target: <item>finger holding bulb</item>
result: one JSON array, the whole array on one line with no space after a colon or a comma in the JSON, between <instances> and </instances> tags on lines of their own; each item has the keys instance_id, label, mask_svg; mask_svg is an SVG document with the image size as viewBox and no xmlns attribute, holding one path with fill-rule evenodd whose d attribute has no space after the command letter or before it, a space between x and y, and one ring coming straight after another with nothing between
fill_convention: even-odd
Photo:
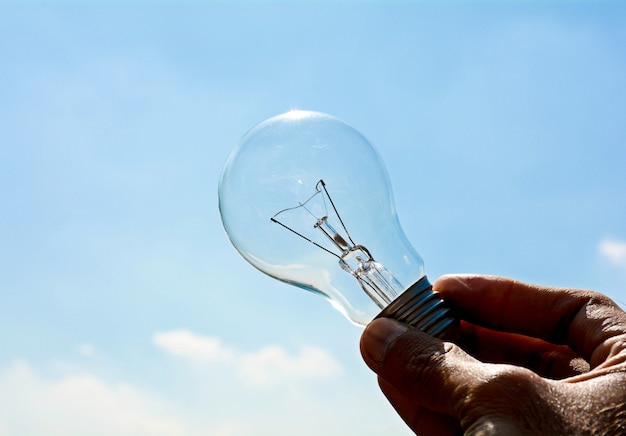
<instances>
[{"instance_id":1,"label":"finger holding bulb","mask_svg":"<svg viewBox=\"0 0 626 436\"><path fill-rule=\"evenodd\" d=\"M362 337L361 348L365 361L378 375L380 387L401 416L414 431L423 435L482 434L561 434L573 435L596 434L617 435L626 432L626 313L608 298L595 292L530 285L499 277L475 276L446 276L435 282L435 288L452 304L462 319L459 345L440 341L406 325L392 320L376 320L367 327Z\"/></svg>"}]
</instances>

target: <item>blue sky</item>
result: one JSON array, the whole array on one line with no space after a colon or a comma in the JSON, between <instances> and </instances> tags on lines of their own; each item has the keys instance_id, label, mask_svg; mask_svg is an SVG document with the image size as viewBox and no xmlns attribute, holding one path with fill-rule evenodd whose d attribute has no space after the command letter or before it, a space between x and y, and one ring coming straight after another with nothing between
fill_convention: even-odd
<instances>
[{"instance_id":1,"label":"blue sky","mask_svg":"<svg viewBox=\"0 0 626 436\"><path fill-rule=\"evenodd\" d=\"M626 7L620 2L366 2L110 2L0 2L0 376L0 435L350 435L411 434L377 390L375 379L359 358L360 331L320 298L263 276L239 258L224 234L217 209L217 180L230 149L250 127L271 116L295 108L322 111L338 116L365 134L377 147L387 165L402 226L424 259L431 280L445 273L468 272L503 275L534 283L595 289L626 302L626 150Z\"/></svg>"}]
</instances>

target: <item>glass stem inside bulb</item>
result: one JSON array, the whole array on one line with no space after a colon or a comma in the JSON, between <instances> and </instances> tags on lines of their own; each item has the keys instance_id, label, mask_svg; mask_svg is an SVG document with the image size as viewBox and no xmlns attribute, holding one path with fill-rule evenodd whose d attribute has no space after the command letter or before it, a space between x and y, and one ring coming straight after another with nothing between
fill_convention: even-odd
<instances>
[{"instance_id":1,"label":"glass stem inside bulb","mask_svg":"<svg viewBox=\"0 0 626 436\"><path fill-rule=\"evenodd\" d=\"M367 248L354 243L344 223L327 191L324 181L320 180L316 186L315 193L304 202L297 206L282 210L274 215L271 220L316 246L338 258L340 267L357 279L365 293L382 309L389 305L405 288L386 267L375 261ZM316 241L314 235L307 237L307 226L297 230L278 219L279 215L289 215L309 218L313 223L313 228L319 230L332 244L327 246L321 241ZM339 226L333 226L329 220L328 203L332 206L333 215ZM334 227L341 227L345 235L340 234ZM308 219L293 221L300 223Z\"/></svg>"},{"instance_id":2,"label":"glass stem inside bulb","mask_svg":"<svg viewBox=\"0 0 626 436\"><path fill-rule=\"evenodd\" d=\"M388 269L373 259L367 249L363 246L358 245L345 252L339 261L340 266L346 271L353 275L359 282L362 288L371 299L382 309L385 307L402 292L404 288Z\"/></svg>"},{"instance_id":3,"label":"glass stem inside bulb","mask_svg":"<svg viewBox=\"0 0 626 436\"><path fill-rule=\"evenodd\" d=\"M324 216L317 220L317 222L313 227L318 228L343 252L345 252L353 248L353 244L348 242L329 224L328 220L328 216Z\"/></svg>"}]
</instances>

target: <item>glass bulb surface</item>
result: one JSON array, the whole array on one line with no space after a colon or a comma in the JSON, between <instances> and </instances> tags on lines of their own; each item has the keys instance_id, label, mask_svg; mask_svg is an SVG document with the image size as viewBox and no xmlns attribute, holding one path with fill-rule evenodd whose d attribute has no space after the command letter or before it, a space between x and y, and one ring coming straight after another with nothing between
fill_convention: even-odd
<instances>
[{"instance_id":1,"label":"glass bulb surface","mask_svg":"<svg viewBox=\"0 0 626 436\"><path fill-rule=\"evenodd\" d=\"M232 243L245 260L264 273L281 281L324 296L354 323L365 326L403 292L424 277L423 261L405 236L397 217L387 174L379 154L364 136L342 121L327 114L307 111L291 111L264 121L246 133L228 157L219 182L219 207L224 227Z\"/></svg>"}]
</instances>

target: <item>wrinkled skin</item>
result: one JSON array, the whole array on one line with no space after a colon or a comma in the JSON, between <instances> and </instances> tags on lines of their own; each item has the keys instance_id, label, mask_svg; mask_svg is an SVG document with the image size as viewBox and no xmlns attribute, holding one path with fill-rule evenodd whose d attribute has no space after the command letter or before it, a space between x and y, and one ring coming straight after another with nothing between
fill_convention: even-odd
<instances>
[{"instance_id":1,"label":"wrinkled skin","mask_svg":"<svg viewBox=\"0 0 626 436\"><path fill-rule=\"evenodd\" d=\"M438 340L404 324L388 319L374 320L365 330L361 339L361 352L366 363L378 376L380 388L409 427L419 435L571 435L586 434L609 435L626 434L626 313L607 297L596 292L530 285L504 278L484 276L445 276L434 282L434 288L455 310L461 320L461 334L455 344Z\"/></svg>"}]
</instances>

